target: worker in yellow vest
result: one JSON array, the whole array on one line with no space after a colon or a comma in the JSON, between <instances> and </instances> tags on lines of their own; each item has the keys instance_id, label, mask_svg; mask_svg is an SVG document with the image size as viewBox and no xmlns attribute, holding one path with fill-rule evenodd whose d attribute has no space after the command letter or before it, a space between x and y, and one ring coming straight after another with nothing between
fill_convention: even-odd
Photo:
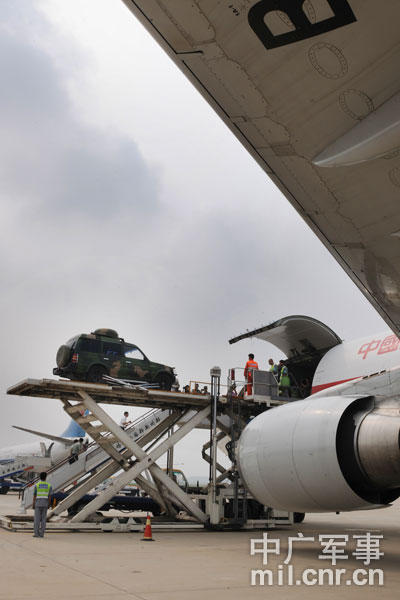
<instances>
[{"instance_id":1,"label":"worker in yellow vest","mask_svg":"<svg viewBox=\"0 0 400 600\"><path fill-rule=\"evenodd\" d=\"M46 526L47 511L50 506L52 489L50 484L46 481L47 477L46 472L41 472L39 481L34 485L33 496L34 520L34 533L33 537L44 537Z\"/></svg>"},{"instance_id":2,"label":"worker in yellow vest","mask_svg":"<svg viewBox=\"0 0 400 600\"><path fill-rule=\"evenodd\" d=\"M246 363L244 371L244 376L248 384L246 387L246 391L247 395L251 395L252 393L253 372L253 371L258 369L258 364L254 359L254 353L253 355L252 353L248 355L248 359L249 359Z\"/></svg>"},{"instance_id":3,"label":"worker in yellow vest","mask_svg":"<svg viewBox=\"0 0 400 600\"><path fill-rule=\"evenodd\" d=\"M280 395L284 397L290 397L290 388L291 384L288 369L283 360L280 360L280 370L279 383Z\"/></svg>"},{"instance_id":4,"label":"worker in yellow vest","mask_svg":"<svg viewBox=\"0 0 400 600\"><path fill-rule=\"evenodd\" d=\"M268 361L269 367L269 371L276 377L278 374L278 366L275 364L273 359L271 357Z\"/></svg>"}]
</instances>

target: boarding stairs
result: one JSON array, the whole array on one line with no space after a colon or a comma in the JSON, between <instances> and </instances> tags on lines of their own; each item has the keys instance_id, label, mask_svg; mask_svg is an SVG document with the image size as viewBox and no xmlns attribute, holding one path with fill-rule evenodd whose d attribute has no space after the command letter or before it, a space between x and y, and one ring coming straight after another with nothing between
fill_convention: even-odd
<instances>
[{"instance_id":1,"label":"boarding stairs","mask_svg":"<svg viewBox=\"0 0 400 600\"><path fill-rule=\"evenodd\" d=\"M77 421L87 434L91 436L95 441L79 454L74 462L70 463L70 457L64 459L49 469L47 473L47 481L51 484L53 492L61 491L87 476L96 472L102 473L95 480L91 479L91 489L122 468L132 454L127 453L126 448L117 437L107 430L105 425L94 425L97 418L93 413L85 415L86 408L68 403L66 410ZM123 432L133 440L141 440L144 436L149 437L152 431L159 428L167 420L169 421L170 413L169 409L154 409L140 417ZM33 498L34 480L24 488L23 499L20 507L25 510L32 506Z\"/></svg>"}]
</instances>

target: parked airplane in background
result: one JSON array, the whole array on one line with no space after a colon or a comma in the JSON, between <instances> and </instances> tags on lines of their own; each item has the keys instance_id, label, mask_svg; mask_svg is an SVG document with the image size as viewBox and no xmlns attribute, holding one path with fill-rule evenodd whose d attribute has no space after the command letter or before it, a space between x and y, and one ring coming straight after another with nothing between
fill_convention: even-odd
<instances>
[{"instance_id":1,"label":"parked airplane in background","mask_svg":"<svg viewBox=\"0 0 400 600\"><path fill-rule=\"evenodd\" d=\"M15 428L30 433L43 439L39 441L0 448L0 485L3 478L12 478L25 479L28 473L45 470L68 456L70 452L70 447L76 438L85 437L85 432L75 421L71 420L66 430L59 436L44 433L21 427L15 426Z\"/></svg>"},{"instance_id":2,"label":"parked airplane in background","mask_svg":"<svg viewBox=\"0 0 400 600\"><path fill-rule=\"evenodd\" d=\"M397 365L400 324L400 213L398 200L400 183L399 152L400 143L398 66L400 58L399 34L400 3L389 0L382 5L373 0L263 0L236 2L123 0L239 139L356 284L396 335L389 332L351 344L343 344L331 330L311 326L314 335L284 335L296 329L295 322L276 323L241 337L275 335L275 344L288 356L288 366L313 382L314 396L269 410L249 422L239 441L240 472L243 480L256 499L271 507L302 512L337 511L385 506L400 495L399 415L400 411L400 370Z\"/></svg>"}]
</instances>

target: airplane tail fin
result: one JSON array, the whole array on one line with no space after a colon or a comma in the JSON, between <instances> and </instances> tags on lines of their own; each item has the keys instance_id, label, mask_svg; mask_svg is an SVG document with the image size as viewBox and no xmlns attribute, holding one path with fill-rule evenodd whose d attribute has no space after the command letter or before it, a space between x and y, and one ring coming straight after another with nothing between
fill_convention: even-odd
<instances>
[{"instance_id":1,"label":"airplane tail fin","mask_svg":"<svg viewBox=\"0 0 400 600\"><path fill-rule=\"evenodd\" d=\"M72 419L71 420L67 428L61 435L61 437L74 438L86 437L85 436L86 434L84 430Z\"/></svg>"}]
</instances>

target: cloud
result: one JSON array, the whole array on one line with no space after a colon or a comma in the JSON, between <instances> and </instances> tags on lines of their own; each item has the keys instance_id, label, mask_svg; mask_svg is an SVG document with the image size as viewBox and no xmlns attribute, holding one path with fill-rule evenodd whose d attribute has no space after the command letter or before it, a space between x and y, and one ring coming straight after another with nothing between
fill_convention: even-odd
<instances>
[{"instance_id":1,"label":"cloud","mask_svg":"<svg viewBox=\"0 0 400 600\"><path fill-rule=\"evenodd\" d=\"M0 90L0 124L2 131L0 142L0 174L3 199L23 206L30 219L34 217L42 219L87 218L98 220L108 219L124 211L133 214L137 211L141 215L147 211L154 211L158 202L158 171L146 164L133 140L126 137L107 135L89 127L79 120L67 92L67 83L70 72L65 64L62 70L57 68L51 56L42 48L36 45L29 35L23 38L16 36L12 28L2 27L0 31L0 75L2 82ZM18 11L14 10L7 14L12 23ZM76 59L72 62L76 69Z\"/></svg>"}]
</instances>

